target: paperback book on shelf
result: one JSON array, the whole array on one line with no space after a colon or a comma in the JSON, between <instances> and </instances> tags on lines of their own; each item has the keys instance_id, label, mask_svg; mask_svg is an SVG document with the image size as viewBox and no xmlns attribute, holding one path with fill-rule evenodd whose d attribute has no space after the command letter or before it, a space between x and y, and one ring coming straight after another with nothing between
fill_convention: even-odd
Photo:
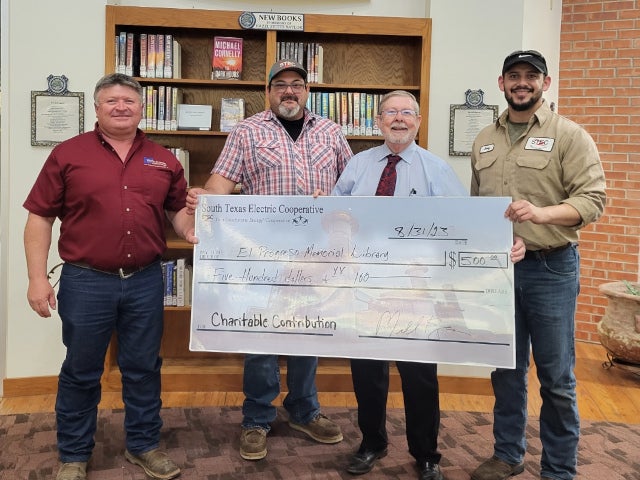
<instances>
[{"instance_id":1,"label":"paperback book on shelf","mask_svg":"<svg viewBox=\"0 0 640 480\"><path fill-rule=\"evenodd\" d=\"M212 74L211 78L214 80L237 80L241 79L242 67L243 39L238 37L229 37L215 36L214 40L212 58Z\"/></svg>"},{"instance_id":2,"label":"paperback book on shelf","mask_svg":"<svg viewBox=\"0 0 640 480\"><path fill-rule=\"evenodd\" d=\"M237 123L244 119L245 115L245 104L243 98L221 98L220 123L220 131L225 132L230 132Z\"/></svg>"}]
</instances>

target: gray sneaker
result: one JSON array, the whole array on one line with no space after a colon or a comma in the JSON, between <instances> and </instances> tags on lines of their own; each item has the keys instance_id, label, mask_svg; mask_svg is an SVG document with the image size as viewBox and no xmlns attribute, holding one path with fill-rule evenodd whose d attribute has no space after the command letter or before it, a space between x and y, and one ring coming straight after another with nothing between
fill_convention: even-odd
<instances>
[{"instance_id":1,"label":"gray sneaker","mask_svg":"<svg viewBox=\"0 0 640 480\"><path fill-rule=\"evenodd\" d=\"M161 480L167 480L175 478L180 474L181 470L169 457L166 453L158 449L154 449L141 454L135 455L127 450L125 452L125 458L132 463L141 466L149 477Z\"/></svg>"},{"instance_id":2,"label":"gray sneaker","mask_svg":"<svg viewBox=\"0 0 640 480\"><path fill-rule=\"evenodd\" d=\"M68 462L61 465L56 476L56 480L86 480L87 476L86 474L87 462Z\"/></svg>"},{"instance_id":3,"label":"gray sneaker","mask_svg":"<svg viewBox=\"0 0 640 480\"><path fill-rule=\"evenodd\" d=\"M471 480L505 480L510 477L520 474L524 471L524 464L522 463L512 465L494 456L481 464L471 475Z\"/></svg>"},{"instance_id":4,"label":"gray sneaker","mask_svg":"<svg viewBox=\"0 0 640 480\"><path fill-rule=\"evenodd\" d=\"M330 444L337 443L343 440L343 436L340 427L335 423L330 420L323 414L318 414L312 421L306 424L302 424L296 423L290 420L289 423L290 427L307 434L311 438L320 443Z\"/></svg>"},{"instance_id":5,"label":"gray sneaker","mask_svg":"<svg viewBox=\"0 0 640 480\"><path fill-rule=\"evenodd\" d=\"M242 428L240 439L240 456L246 460L260 460L267 456L267 431L264 429L256 427L257 428Z\"/></svg>"}]
</instances>

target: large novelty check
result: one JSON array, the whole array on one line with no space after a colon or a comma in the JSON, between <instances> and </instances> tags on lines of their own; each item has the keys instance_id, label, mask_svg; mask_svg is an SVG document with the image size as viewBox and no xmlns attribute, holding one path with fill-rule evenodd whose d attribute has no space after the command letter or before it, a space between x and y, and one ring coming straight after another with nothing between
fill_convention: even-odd
<instances>
[{"instance_id":1,"label":"large novelty check","mask_svg":"<svg viewBox=\"0 0 640 480\"><path fill-rule=\"evenodd\" d=\"M512 237L511 223L502 215L511 199L503 197L346 197L201 195L196 216L196 231L199 241L194 250L193 291L190 350L201 351L262 353L399 360L490 366L512 368L515 364L513 266L509 259Z\"/></svg>"}]
</instances>

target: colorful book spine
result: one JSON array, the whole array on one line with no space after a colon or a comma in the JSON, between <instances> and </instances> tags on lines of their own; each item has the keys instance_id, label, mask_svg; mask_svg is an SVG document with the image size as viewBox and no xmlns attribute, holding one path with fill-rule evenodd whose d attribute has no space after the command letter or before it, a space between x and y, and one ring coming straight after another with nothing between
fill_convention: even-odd
<instances>
[{"instance_id":1,"label":"colorful book spine","mask_svg":"<svg viewBox=\"0 0 640 480\"><path fill-rule=\"evenodd\" d=\"M367 95L364 91L360 95L360 135L367 135L366 130L367 108L366 104L367 100Z\"/></svg>"},{"instance_id":2,"label":"colorful book spine","mask_svg":"<svg viewBox=\"0 0 640 480\"><path fill-rule=\"evenodd\" d=\"M152 90L152 114L151 118L152 122L151 129L153 130L157 130L158 122L157 123L158 101L158 89L154 88Z\"/></svg>"},{"instance_id":3,"label":"colorful book spine","mask_svg":"<svg viewBox=\"0 0 640 480\"><path fill-rule=\"evenodd\" d=\"M147 102L146 93L146 87L143 87L142 94L142 114L141 119L139 123L138 128L142 130L146 130L146 125L147 117L146 106Z\"/></svg>"},{"instance_id":4,"label":"colorful book spine","mask_svg":"<svg viewBox=\"0 0 640 480\"><path fill-rule=\"evenodd\" d=\"M172 108L172 102L173 98L172 91L175 87L165 86L165 130L171 130Z\"/></svg>"},{"instance_id":5,"label":"colorful book spine","mask_svg":"<svg viewBox=\"0 0 640 480\"><path fill-rule=\"evenodd\" d=\"M139 73L140 77L145 78L147 77L147 69L148 47L148 41L146 32L145 33L140 34L140 58Z\"/></svg>"},{"instance_id":6,"label":"colorful book spine","mask_svg":"<svg viewBox=\"0 0 640 480\"><path fill-rule=\"evenodd\" d=\"M134 71L134 64L133 66L134 58L134 33L127 33L126 38L126 49L125 74L133 77Z\"/></svg>"},{"instance_id":7,"label":"colorful book spine","mask_svg":"<svg viewBox=\"0 0 640 480\"><path fill-rule=\"evenodd\" d=\"M377 118L378 114L379 102L380 96L379 94L375 94L373 95L372 106L372 117L373 119ZM381 135L381 133L379 129L378 123L374 121L373 124L372 133L374 136Z\"/></svg>"},{"instance_id":8,"label":"colorful book spine","mask_svg":"<svg viewBox=\"0 0 640 480\"><path fill-rule=\"evenodd\" d=\"M173 266L172 271L172 285L170 302L170 306L176 306L177 304L177 270L176 265L177 261L175 260L171 262Z\"/></svg>"},{"instance_id":9,"label":"colorful book spine","mask_svg":"<svg viewBox=\"0 0 640 480\"><path fill-rule=\"evenodd\" d=\"M178 258L176 261L176 289L177 295L175 304L179 307L185 306L185 295L184 274L186 258Z\"/></svg>"},{"instance_id":10,"label":"colorful book spine","mask_svg":"<svg viewBox=\"0 0 640 480\"><path fill-rule=\"evenodd\" d=\"M146 121L145 130L151 130L153 127L153 117L154 113L153 108L153 94L154 88L151 86L147 86L143 88L146 93L145 95L146 101L145 99Z\"/></svg>"},{"instance_id":11,"label":"colorful book spine","mask_svg":"<svg viewBox=\"0 0 640 480\"><path fill-rule=\"evenodd\" d=\"M164 283L165 288L164 301L164 306L172 306L173 298L173 273L175 265L174 260L168 260L163 262L165 268Z\"/></svg>"},{"instance_id":12,"label":"colorful book spine","mask_svg":"<svg viewBox=\"0 0 640 480\"><path fill-rule=\"evenodd\" d=\"M374 123L373 110L373 104L374 100L373 98L373 94L366 94L366 123L365 121L366 128L366 135L369 136L373 135L373 127Z\"/></svg>"},{"instance_id":13,"label":"colorful book spine","mask_svg":"<svg viewBox=\"0 0 640 480\"><path fill-rule=\"evenodd\" d=\"M173 37L170 33L164 36L164 65L163 74L164 78L173 78Z\"/></svg>"},{"instance_id":14,"label":"colorful book spine","mask_svg":"<svg viewBox=\"0 0 640 480\"><path fill-rule=\"evenodd\" d=\"M325 118L329 118L329 92L322 92L321 95L321 106L320 115Z\"/></svg>"},{"instance_id":15,"label":"colorful book spine","mask_svg":"<svg viewBox=\"0 0 640 480\"><path fill-rule=\"evenodd\" d=\"M337 105L337 93L335 92L329 92L329 113L328 118L333 121L337 123L339 117L337 113L338 109L336 105Z\"/></svg>"},{"instance_id":16,"label":"colorful book spine","mask_svg":"<svg viewBox=\"0 0 640 480\"><path fill-rule=\"evenodd\" d=\"M166 87L163 85L158 86L157 117L157 130L165 130L165 118L166 96Z\"/></svg>"},{"instance_id":17,"label":"colorful book spine","mask_svg":"<svg viewBox=\"0 0 640 480\"><path fill-rule=\"evenodd\" d=\"M118 45L119 49L118 62L118 66L117 73L126 74L126 46L127 32L120 32L119 39L119 43Z\"/></svg>"},{"instance_id":18,"label":"colorful book spine","mask_svg":"<svg viewBox=\"0 0 640 480\"><path fill-rule=\"evenodd\" d=\"M308 83L316 83L315 68L316 63L317 59L317 43L312 43L310 51L310 63L309 61L310 66L308 70Z\"/></svg>"},{"instance_id":19,"label":"colorful book spine","mask_svg":"<svg viewBox=\"0 0 640 480\"><path fill-rule=\"evenodd\" d=\"M157 35L153 34L149 34L148 37L147 63L147 77L152 78L156 77L156 51Z\"/></svg>"},{"instance_id":20,"label":"colorful book spine","mask_svg":"<svg viewBox=\"0 0 640 480\"><path fill-rule=\"evenodd\" d=\"M353 135L354 116L353 113L353 92L347 92L347 113L348 111L347 118L347 135Z\"/></svg>"},{"instance_id":21,"label":"colorful book spine","mask_svg":"<svg viewBox=\"0 0 640 480\"><path fill-rule=\"evenodd\" d=\"M172 98L171 101L171 111L170 130L177 131L178 119L178 106L182 101L182 90L174 86L171 93Z\"/></svg>"},{"instance_id":22,"label":"colorful book spine","mask_svg":"<svg viewBox=\"0 0 640 480\"><path fill-rule=\"evenodd\" d=\"M119 62L120 57L119 46L119 35L116 35L114 41L115 39L114 48L115 57L114 60L114 73L119 73L119 68L120 60Z\"/></svg>"},{"instance_id":23,"label":"colorful book spine","mask_svg":"<svg viewBox=\"0 0 640 480\"><path fill-rule=\"evenodd\" d=\"M360 131L360 92L353 92L353 101L352 105L353 113L353 135L358 136L361 134Z\"/></svg>"},{"instance_id":24,"label":"colorful book spine","mask_svg":"<svg viewBox=\"0 0 640 480\"><path fill-rule=\"evenodd\" d=\"M341 115L339 124L341 125L342 133L347 136L348 128L348 107L347 105L348 99L345 91L341 95L341 104L340 111Z\"/></svg>"},{"instance_id":25,"label":"colorful book spine","mask_svg":"<svg viewBox=\"0 0 640 480\"><path fill-rule=\"evenodd\" d=\"M165 36L162 34L158 34L156 37L156 48L155 71L155 78L164 78L164 65L165 43Z\"/></svg>"}]
</instances>

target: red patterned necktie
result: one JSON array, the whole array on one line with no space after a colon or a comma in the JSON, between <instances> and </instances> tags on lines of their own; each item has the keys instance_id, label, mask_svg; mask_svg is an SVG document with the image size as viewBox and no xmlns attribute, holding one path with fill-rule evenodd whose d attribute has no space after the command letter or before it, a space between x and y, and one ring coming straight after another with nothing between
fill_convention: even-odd
<instances>
[{"instance_id":1,"label":"red patterned necktie","mask_svg":"<svg viewBox=\"0 0 640 480\"><path fill-rule=\"evenodd\" d=\"M393 154L387 155L388 161L381 175L375 196L394 196L397 175L396 174L396 165L401 159L401 157Z\"/></svg>"}]
</instances>

